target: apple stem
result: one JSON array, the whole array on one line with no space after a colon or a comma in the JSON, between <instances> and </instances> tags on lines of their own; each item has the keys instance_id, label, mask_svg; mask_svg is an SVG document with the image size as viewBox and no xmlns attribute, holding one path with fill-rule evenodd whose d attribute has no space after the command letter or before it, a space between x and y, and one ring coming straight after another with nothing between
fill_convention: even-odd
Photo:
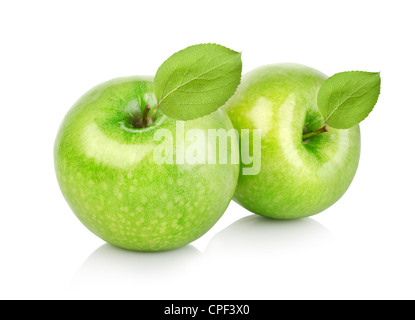
<instances>
[{"instance_id":1,"label":"apple stem","mask_svg":"<svg viewBox=\"0 0 415 320\"><path fill-rule=\"evenodd\" d=\"M151 109L152 108L148 105L147 105L144 110L142 114L142 127L147 127L150 123L151 125L151 115L149 118L148 114Z\"/></svg>"},{"instance_id":2,"label":"apple stem","mask_svg":"<svg viewBox=\"0 0 415 320\"><path fill-rule=\"evenodd\" d=\"M327 132L329 131L329 127L326 125L325 125L314 131L309 133L303 134L303 141L313 136L317 135L321 133Z\"/></svg>"},{"instance_id":3,"label":"apple stem","mask_svg":"<svg viewBox=\"0 0 415 320\"><path fill-rule=\"evenodd\" d=\"M151 119L154 114L159 106L161 104L157 104L157 105L153 110L149 117L147 118Z\"/></svg>"}]
</instances>

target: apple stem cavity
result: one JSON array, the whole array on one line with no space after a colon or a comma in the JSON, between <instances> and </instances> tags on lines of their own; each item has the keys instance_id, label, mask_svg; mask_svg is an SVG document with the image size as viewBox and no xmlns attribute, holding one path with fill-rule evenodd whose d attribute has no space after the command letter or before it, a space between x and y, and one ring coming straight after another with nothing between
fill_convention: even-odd
<instances>
[{"instance_id":1,"label":"apple stem cavity","mask_svg":"<svg viewBox=\"0 0 415 320\"><path fill-rule=\"evenodd\" d=\"M149 117L149 112L151 109L151 108L148 104L142 112L139 111L139 110L132 115L131 122L130 122L133 127L136 128L144 128L152 124L152 120L150 115Z\"/></svg>"},{"instance_id":2,"label":"apple stem cavity","mask_svg":"<svg viewBox=\"0 0 415 320\"><path fill-rule=\"evenodd\" d=\"M318 129L314 131L309 133L303 134L303 141L309 138L319 134L322 133L327 132L329 131L329 127L326 125L324 125Z\"/></svg>"}]
</instances>

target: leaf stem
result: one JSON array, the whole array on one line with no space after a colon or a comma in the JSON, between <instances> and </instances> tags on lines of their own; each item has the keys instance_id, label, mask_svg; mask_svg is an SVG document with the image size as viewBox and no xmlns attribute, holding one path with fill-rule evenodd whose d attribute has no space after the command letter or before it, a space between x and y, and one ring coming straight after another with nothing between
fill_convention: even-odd
<instances>
[{"instance_id":1,"label":"leaf stem","mask_svg":"<svg viewBox=\"0 0 415 320\"><path fill-rule=\"evenodd\" d=\"M317 135L321 133L327 132L329 131L329 127L328 126L323 124L323 126L318 129L314 131L309 133L303 134L303 141L313 136Z\"/></svg>"}]
</instances>

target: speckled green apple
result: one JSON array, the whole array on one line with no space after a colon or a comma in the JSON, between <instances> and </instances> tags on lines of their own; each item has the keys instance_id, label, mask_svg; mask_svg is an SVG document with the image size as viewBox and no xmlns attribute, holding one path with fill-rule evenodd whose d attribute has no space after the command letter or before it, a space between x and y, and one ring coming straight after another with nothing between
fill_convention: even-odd
<instances>
[{"instance_id":1,"label":"speckled green apple","mask_svg":"<svg viewBox=\"0 0 415 320\"><path fill-rule=\"evenodd\" d=\"M333 204L345 193L352 181L358 166L360 151L360 133L358 125L346 130L330 128L329 132L321 133L303 141L303 133L311 132L319 128L324 121L317 108L317 93L326 76L315 69L296 64L275 64L261 67L245 74L236 93L224 107L236 129L261 129L261 172L256 175L240 175L234 198L235 201L254 213L277 219L291 219L309 216L319 213Z\"/></svg>"},{"instance_id":2,"label":"speckled green apple","mask_svg":"<svg viewBox=\"0 0 415 320\"><path fill-rule=\"evenodd\" d=\"M95 87L78 100L65 117L57 135L54 152L56 175L63 194L75 214L86 227L102 239L116 246L131 250L148 251L156 251L172 249L185 245L198 238L210 229L224 213L235 191L239 169L239 164L159 164L154 161L153 152L161 142L153 140L154 132L161 128L169 130L175 140L176 128L176 121L158 112L152 124L144 128L136 128L131 123L131 115L147 106L154 106L156 102L153 92L153 83L151 78L137 77L129 77L112 80ZM232 128L231 122L224 112L218 110L209 116L184 122L184 133L193 128L204 130L223 128L227 130Z\"/></svg>"}]
</instances>

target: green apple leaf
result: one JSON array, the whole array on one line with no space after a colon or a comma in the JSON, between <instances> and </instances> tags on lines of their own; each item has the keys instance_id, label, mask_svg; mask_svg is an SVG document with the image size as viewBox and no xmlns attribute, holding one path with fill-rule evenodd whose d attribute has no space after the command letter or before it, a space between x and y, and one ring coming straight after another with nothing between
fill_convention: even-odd
<instances>
[{"instance_id":1,"label":"green apple leaf","mask_svg":"<svg viewBox=\"0 0 415 320\"><path fill-rule=\"evenodd\" d=\"M319 91L317 101L319 110L325 120L324 124L334 128L343 129L351 128L365 119L372 110L377 102L380 91L380 73L376 73L359 71L346 72L338 73L327 79L322 85Z\"/></svg>"},{"instance_id":2,"label":"green apple leaf","mask_svg":"<svg viewBox=\"0 0 415 320\"><path fill-rule=\"evenodd\" d=\"M158 103L158 107L164 114L175 119L182 120L188 120L198 118L209 114L221 107L234 93L240 83L242 68L241 53L229 49L220 45L214 44L201 44L191 46L174 54L165 61L158 69L154 79L154 90Z\"/></svg>"}]
</instances>

